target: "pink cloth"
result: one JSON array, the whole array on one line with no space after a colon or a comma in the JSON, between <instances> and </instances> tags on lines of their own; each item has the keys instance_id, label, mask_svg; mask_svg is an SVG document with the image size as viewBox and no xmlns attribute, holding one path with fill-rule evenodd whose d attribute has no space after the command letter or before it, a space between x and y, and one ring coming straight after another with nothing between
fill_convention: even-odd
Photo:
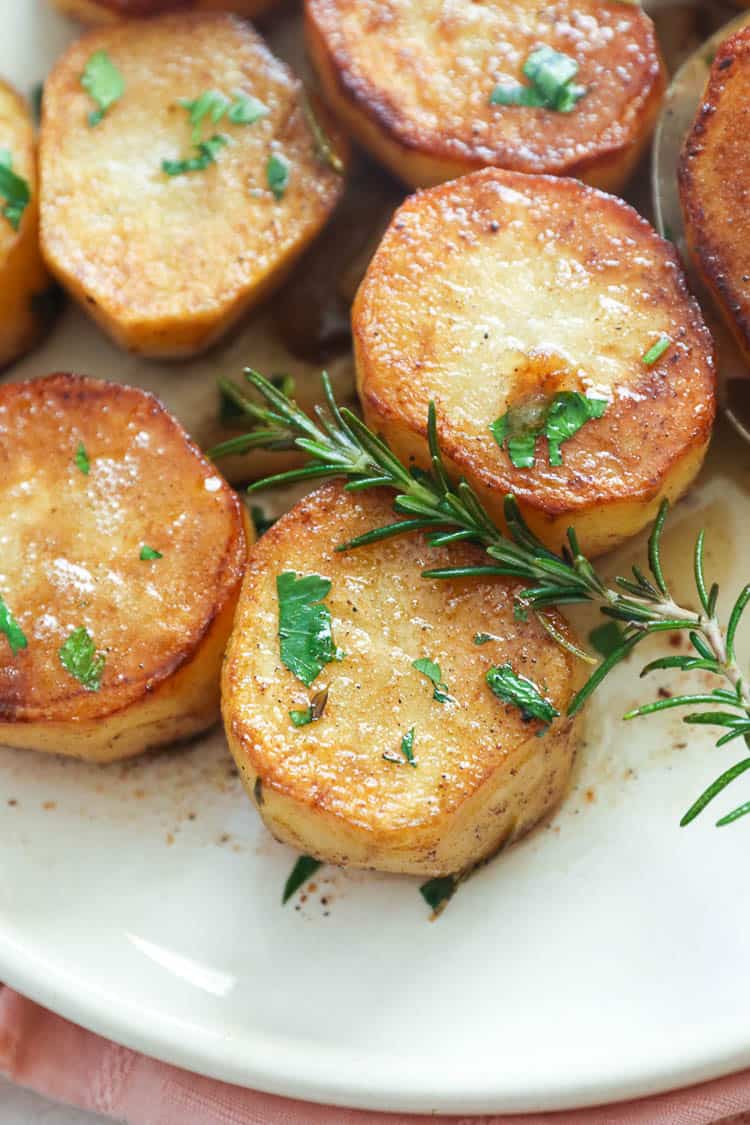
<instances>
[{"instance_id":1,"label":"pink cloth","mask_svg":"<svg viewBox=\"0 0 750 1125\"><path fill-rule=\"evenodd\" d=\"M603 1108L556 1114L441 1118L407 1115L390 1115L317 1106L254 1092L196 1076L122 1048L74 1025L6 988L0 988L0 1071L14 1081L54 1100L97 1112L128 1125L425 1125L439 1121L448 1125L714 1125L717 1121L750 1122L750 1089L750 1071L679 1092Z\"/></svg>"}]
</instances>

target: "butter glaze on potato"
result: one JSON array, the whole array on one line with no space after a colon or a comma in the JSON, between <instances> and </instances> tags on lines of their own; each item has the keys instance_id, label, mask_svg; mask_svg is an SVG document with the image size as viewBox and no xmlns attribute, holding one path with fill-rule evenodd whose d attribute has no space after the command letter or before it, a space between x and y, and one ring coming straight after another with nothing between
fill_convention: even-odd
<instances>
[{"instance_id":1,"label":"butter glaze on potato","mask_svg":"<svg viewBox=\"0 0 750 1125\"><path fill-rule=\"evenodd\" d=\"M525 172L572 175L613 191L626 181L649 142L664 90L664 70L653 24L638 5L600 0L560 0L542 5L535 0L453 0L305 0L308 46L329 103L354 136L392 171L413 186L430 186L490 164ZM574 58L581 68L576 81L589 90L570 115L538 108L489 105L490 94L497 84L525 83L521 69L531 51L542 43Z\"/></svg>"},{"instance_id":2,"label":"butter glaze on potato","mask_svg":"<svg viewBox=\"0 0 750 1125\"><path fill-rule=\"evenodd\" d=\"M34 130L29 109L23 98L9 85L0 80L0 148L11 153L13 171L29 184L31 199L24 211L18 231L0 214L0 369L33 348L48 326L44 297L51 284L51 279L44 265L39 245L39 200ZM0 208L6 201L0 197Z\"/></svg>"},{"instance_id":3,"label":"butter glaze on potato","mask_svg":"<svg viewBox=\"0 0 750 1125\"><path fill-rule=\"evenodd\" d=\"M14 657L5 637L0 633L0 743L102 761L118 759L201 732L219 718L219 674L247 555L246 534L239 500L156 399L142 390L70 375L58 375L0 387L0 590L29 643ZM60 663L59 650L72 631L85 625L106 662L100 691L88 691ZM74 463L80 443L91 461L87 476ZM163 558L151 562L139 559L143 544L162 552Z\"/></svg>"},{"instance_id":4,"label":"butter glaze on potato","mask_svg":"<svg viewBox=\"0 0 750 1125\"><path fill-rule=\"evenodd\" d=\"M503 704L488 689L484 676L490 667L510 660L516 672L534 680L563 715L574 689L574 658L556 644L536 621L518 622L513 616L513 596L520 584L505 579L444 581L422 579L421 570L430 565L467 564L487 558L479 549L463 545L432 551L421 537L407 536L342 554L334 548L355 535L392 520L392 494L379 491L351 495L336 483L324 486L299 503L259 540L252 552L224 668L222 706L229 743L244 782L271 833L298 850L337 864L430 875L460 872L525 833L561 800L576 747L573 721L558 718L541 738L539 721L525 722L517 708ZM325 602L332 614L335 643L346 653L344 660L327 665L308 691L279 660L277 574L289 570L330 578L333 586ZM289 709L304 707L310 694L327 683L328 703L320 721L298 729L290 722ZM435 702L431 683L411 665L420 656L437 660L454 703ZM383 753L399 756L402 736L413 726L416 766L384 760ZM481 646L472 642L476 631L489 631L496 639ZM556 626L565 632L565 623L555 614Z\"/></svg>"},{"instance_id":5,"label":"butter glaze on potato","mask_svg":"<svg viewBox=\"0 0 750 1125\"><path fill-rule=\"evenodd\" d=\"M355 301L353 320L358 386L366 419L403 460L429 466L426 431L429 400L436 402L439 438L450 471L471 481L496 520L502 523L504 495L514 492L525 518L546 544L559 551L569 525L575 527L584 553L597 555L636 533L653 518L663 496L674 500L686 490L702 463L715 415L715 368L712 343L695 301L689 296L675 249L626 203L574 181L488 169L413 196L400 208L372 261ZM533 469L515 468L488 429L510 407L537 393L550 396L561 390L578 390L611 400L604 417L587 423L562 448L562 466L549 465L546 439L539 439ZM664 333L671 346L652 367L642 357Z\"/></svg>"},{"instance_id":6,"label":"butter glaze on potato","mask_svg":"<svg viewBox=\"0 0 750 1125\"><path fill-rule=\"evenodd\" d=\"M265 13L276 4L278 0L52 0L59 10L83 22L92 24L107 23L126 18L145 18L173 12L200 11L217 11L230 12L249 19L254 19Z\"/></svg>"},{"instance_id":7,"label":"butter glaze on potato","mask_svg":"<svg viewBox=\"0 0 750 1125\"><path fill-rule=\"evenodd\" d=\"M284 63L275 58L249 24L231 15L179 14L151 20L121 22L89 32L69 49L46 80L40 150L42 194L42 248L49 266L65 287L123 348L149 356L180 357L204 350L255 304L276 288L326 221L343 189L343 177L321 162L300 99L301 85ZM216 88L230 98L237 89L261 100L271 112L250 125L204 122L204 136L219 132L232 140L205 170L170 177L163 172L162 160L180 160L193 152L189 114L179 102ZM93 104L79 82L90 55L105 50L125 78L126 92L94 129L87 124ZM283 155L290 165L289 184L281 199L275 199L266 179L266 164L272 153Z\"/></svg>"},{"instance_id":8,"label":"butter glaze on potato","mask_svg":"<svg viewBox=\"0 0 750 1125\"><path fill-rule=\"evenodd\" d=\"M684 145L679 170L680 193L687 239L693 261L749 362L750 356L750 153L747 146L750 127L750 27L745 27L727 39L717 51L699 111Z\"/></svg>"}]
</instances>

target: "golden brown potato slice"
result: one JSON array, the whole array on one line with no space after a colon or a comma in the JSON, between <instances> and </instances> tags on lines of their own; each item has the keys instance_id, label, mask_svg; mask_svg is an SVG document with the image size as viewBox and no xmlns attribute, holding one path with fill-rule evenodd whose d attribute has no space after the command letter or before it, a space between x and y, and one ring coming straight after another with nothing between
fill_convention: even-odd
<instances>
[{"instance_id":1,"label":"golden brown potato slice","mask_svg":"<svg viewBox=\"0 0 750 1125\"><path fill-rule=\"evenodd\" d=\"M273 7L277 0L52 0L59 10L83 22L92 24L109 23L125 18L146 18L179 11L218 11L231 12L249 19L255 19Z\"/></svg>"},{"instance_id":2,"label":"golden brown potato slice","mask_svg":"<svg viewBox=\"0 0 750 1125\"><path fill-rule=\"evenodd\" d=\"M641 529L655 514L662 497L676 498L687 488L703 460L715 412L714 362L711 339L688 291L674 250L626 203L574 181L488 169L413 196L398 210L357 295L353 317L358 383L365 417L402 458L429 465L426 431L429 401L436 401L439 439L451 471L468 478L499 522L505 493L514 493L529 524L546 543L559 550L569 525L576 528L583 551L595 556ZM587 421L561 448L562 465L554 465L544 436L536 443L534 467L516 467L489 428L508 412L520 430L564 391L607 400L604 416ZM649 366L648 353L664 336L669 345Z\"/></svg>"},{"instance_id":3,"label":"golden brown potato slice","mask_svg":"<svg viewBox=\"0 0 750 1125\"><path fill-rule=\"evenodd\" d=\"M512 581L467 579L454 582L422 579L421 572L428 565L465 565L485 557L479 549L463 545L432 551L419 537L405 537L340 554L335 546L393 518L390 494L348 494L339 483L327 485L303 500L266 533L253 550L224 667L222 708L232 754L267 826L277 838L310 855L337 864L432 875L460 872L524 834L559 801L564 791L575 749L574 723L558 717L548 729L492 695L485 678L489 669L510 662L515 672L533 680L557 710L563 714L573 692L573 657L555 644L536 621L515 621L512 598L522 587ZM280 661L278 576L283 572L321 576L332 583L324 602L331 613L334 643L344 651L343 659L328 663L309 689ZM328 700L319 721L297 728L289 711L303 709L325 686ZM434 698L434 684L412 664L424 658L438 662L445 702ZM411 732L414 767L407 762L401 740ZM474 635L486 630L493 638L476 645Z\"/></svg>"},{"instance_id":4,"label":"golden brown potato slice","mask_svg":"<svg viewBox=\"0 0 750 1125\"><path fill-rule=\"evenodd\" d=\"M152 20L123 22L88 33L65 54L46 81L41 143L42 247L52 271L122 347L150 356L185 356L205 348L278 284L327 219L343 189L343 177L320 158L301 97L301 86L285 65L274 57L249 25L230 15L173 15ZM181 101L194 101L212 90L230 101L254 98L268 111L251 123L236 123L226 112L217 123L208 113L197 126L201 144L217 135L226 140L202 168L169 175L162 161L204 160L194 144L189 113ZM81 74L96 53L103 51L124 79L125 91L94 128L88 122L95 103L81 85Z\"/></svg>"},{"instance_id":5,"label":"golden brown potato slice","mask_svg":"<svg viewBox=\"0 0 750 1125\"><path fill-rule=\"evenodd\" d=\"M104 762L124 758L198 733L219 717L219 674L247 556L246 531L238 499L154 396L134 388L65 374L0 387L0 743Z\"/></svg>"},{"instance_id":6,"label":"golden brown potato slice","mask_svg":"<svg viewBox=\"0 0 750 1125\"><path fill-rule=\"evenodd\" d=\"M543 6L535 0L456 0L448 6L437 0L305 0L309 50L329 103L359 142L413 187L433 185L490 164L526 172L572 175L613 191L625 182L651 137L664 88L664 73L653 25L638 6L602 0L563 0ZM495 86L526 84L521 71L530 54L542 44L568 56L580 66L575 82L588 91L570 113L526 106L489 104Z\"/></svg>"},{"instance_id":7,"label":"golden brown potato slice","mask_svg":"<svg viewBox=\"0 0 750 1125\"><path fill-rule=\"evenodd\" d=\"M47 294L52 283L43 262L39 245L39 208L34 131L28 107L19 94L9 85L0 80L0 162L6 164L10 161L10 170L21 182L0 183L0 367L5 366L30 349L43 334L49 322ZM2 190L3 185L8 188L8 194Z\"/></svg>"},{"instance_id":8,"label":"golden brown potato slice","mask_svg":"<svg viewBox=\"0 0 750 1125\"><path fill-rule=\"evenodd\" d=\"M688 243L695 265L734 334L744 354L750 363L750 171L750 25L736 33L720 46L712 66L705 94L692 129L685 141L679 171L680 194Z\"/></svg>"}]
</instances>

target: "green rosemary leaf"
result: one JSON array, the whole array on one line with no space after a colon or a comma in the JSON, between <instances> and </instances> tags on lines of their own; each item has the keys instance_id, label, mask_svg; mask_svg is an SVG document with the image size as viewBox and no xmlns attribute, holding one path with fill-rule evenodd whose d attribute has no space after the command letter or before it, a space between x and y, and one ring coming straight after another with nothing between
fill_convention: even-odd
<instances>
[{"instance_id":1,"label":"green rosemary leaf","mask_svg":"<svg viewBox=\"0 0 750 1125\"><path fill-rule=\"evenodd\" d=\"M140 552L140 561L146 561L157 560L163 558L163 554L157 550L147 545L142 545Z\"/></svg>"},{"instance_id":2,"label":"green rosemary leaf","mask_svg":"<svg viewBox=\"0 0 750 1125\"><path fill-rule=\"evenodd\" d=\"M98 125L113 105L123 96L126 87L124 78L105 50L98 50L89 57L80 80L81 85L95 103L98 108L91 112L88 119L89 126L94 127Z\"/></svg>"},{"instance_id":3,"label":"green rosemary leaf","mask_svg":"<svg viewBox=\"0 0 750 1125\"><path fill-rule=\"evenodd\" d=\"M421 895L433 912L433 919L443 910L454 894L458 885L458 880L456 876L449 875L436 877L422 884L419 889Z\"/></svg>"},{"instance_id":4,"label":"green rosemary leaf","mask_svg":"<svg viewBox=\"0 0 750 1125\"><path fill-rule=\"evenodd\" d=\"M321 164L326 165L339 175L343 175L345 170L343 162L335 151L328 135L316 114L308 94L303 90L300 97L300 103L309 128L312 134L315 154Z\"/></svg>"},{"instance_id":5,"label":"green rosemary leaf","mask_svg":"<svg viewBox=\"0 0 750 1125\"><path fill-rule=\"evenodd\" d=\"M12 170L12 156L9 150L0 148L0 197L7 200L0 210L2 214L14 230L18 231L26 208L31 198L31 192L28 182Z\"/></svg>"},{"instance_id":6,"label":"green rosemary leaf","mask_svg":"<svg viewBox=\"0 0 750 1125\"><path fill-rule=\"evenodd\" d=\"M202 171L216 162L216 157L219 150L228 143L227 138L220 134L216 134L208 139L200 142L194 146L194 155L185 159L177 160L166 159L162 161L162 170L171 177Z\"/></svg>"},{"instance_id":7,"label":"green rosemary leaf","mask_svg":"<svg viewBox=\"0 0 750 1125\"><path fill-rule=\"evenodd\" d=\"M299 577L295 572L289 571L278 575L276 580L279 609L279 630L280 652L282 662L305 686L310 686L327 663L343 659L343 653L334 645L330 610L322 602L331 590L331 581L314 574Z\"/></svg>"},{"instance_id":8,"label":"green rosemary leaf","mask_svg":"<svg viewBox=\"0 0 750 1125\"><path fill-rule=\"evenodd\" d=\"M302 886L323 866L322 862L304 854L298 858L285 884L282 899L282 905L285 905Z\"/></svg>"},{"instance_id":9,"label":"green rosemary leaf","mask_svg":"<svg viewBox=\"0 0 750 1125\"><path fill-rule=\"evenodd\" d=\"M642 358L642 362L647 366L653 366L664 354L670 346L671 342L670 338L666 335L662 335L647 351Z\"/></svg>"},{"instance_id":10,"label":"green rosemary leaf","mask_svg":"<svg viewBox=\"0 0 750 1125\"><path fill-rule=\"evenodd\" d=\"M705 531L702 529L697 537L694 554L694 574L696 586L698 592L701 605L704 611L708 612L708 596L706 588L704 573L704 553Z\"/></svg>"},{"instance_id":11,"label":"green rosemary leaf","mask_svg":"<svg viewBox=\"0 0 750 1125\"><path fill-rule=\"evenodd\" d=\"M730 813L719 819L716 823L717 827L725 826L750 813L750 802L746 802Z\"/></svg>"},{"instance_id":12,"label":"green rosemary leaf","mask_svg":"<svg viewBox=\"0 0 750 1125\"><path fill-rule=\"evenodd\" d=\"M254 482L247 487L247 493L251 494L260 489L264 489L280 485L288 485L296 482L340 476L342 471L340 465L331 464L329 465L314 465L277 474Z\"/></svg>"},{"instance_id":13,"label":"green rosemary leaf","mask_svg":"<svg viewBox=\"0 0 750 1125\"><path fill-rule=\"evenodd\" d=\"M482 577L514 575L518 577L526 577L526 572L520 569L514 571L506 567L488 566L478 565L474 566L439 568L430 569L422 571L422 576L426 578L443 579L452 579L470 577Z\"/></svg>"},{"instance_id":14,"label":"green rosemary leaf","mask_svg":"<svg viewBox=\"0 0 750 1125\"><path fill-rule=\"evenodd\" d=\"M686 655L676 655L656 659L645 666L640 673L641 678L656 670L678 669L682 671L705 670L720 674L720 667L715 658L708 659Z\"/></svg>"},{"instance_id":15,"label":"green rosemary leaf","mask_svg":"<svg viewBox=\"0 0 750 1125\"><path fill-rule=\"evenodd\" d=\"M713 725L725 727L730 727L745 726L747 721L747 716L742 716L728 712L710 711L691 714L683 716L683 722L688 724L697 725Z\"/></svg>"},{"instance_id":16,"label":"green rosemary leaf","mask_svg":"<svg viewBox=\"0 0 750 1125\"><path fill-rule=\"evenodd\" d=\"M750 732L750 722L745 726L739 726L731 729L717 740L716 747L720 748L732 741L740 737L746 737Z\"/></svg>"},{"instance_id":17,"label":"green rosemary leaf","mask_svg":"<svg viewBox=\"0 0 750 1125\"><path fill-rule=\"evenodd\" d=\"M82 474L88 476L90 472L90 460L83 442L79 442L74 459L74 462L76 466Z\"/></svg>"},{"instance_id":18,"label":"green rosemary leaf","mask_svg":"<svg viewBox=\"0 0 750 1125\"><path fill-rule=\"evenodd\" d=\"M486 680L492 692L505 703L515 706L520 710L524 721L538 720L546 726L559 716L559 712L532 681L514 671L510 663L492 667L486 674Z\"/></svg>"},{"instance_id":19,"label":"green rosemary leaf","mask_svg":"<svg viewBox=\"0 0 750 1125\"><path fill-rule=\"evenodd\" d=\"M613 668L617 666L643 638L643 633L638 633L625 639L619 647L610 653L595 670L573 699L568 707L567 714L569 718L578 713L586 701Z\"/></svg>"},{"instance_id":20,"label":"green rosemary leaf","mask_svg":"<svg viewBox=\"0 0 750 1125\"><path fill-rule=\"evenodd\" d=\"M565 634L558 630L550 618L544 613L535 611L535 616L544 629L555 641L559 646L586 663L592 665L597 663L595 658L574 644ZM518 604L514 603L514 618L517 616ZM520 620L525 620L526 618L517 617Z\"/></svg>"},{"instance_id":21,"label":"green rosemary leaf","mask_svg":"<svg viewBox=\"0 0 750 1125\"><path fill-rule=\"evenodd\" d=\"M97 653L93 639L87 629L83 626L74 630L59 649L59 657L61 665L88 690L94 692L100 690L105 664L105 656Z\"/></svg>"},{"instance_id":22,"label":"green rosemary leaf","mask_svg":"<svg viewBox=\"0 0 750 1125\"><path fill-rule=\"evenodd\" d=\"M691 706L703 704L710 705L716 705L716 698L713 694L701 693L695 693L661 699L630 710L622 718L628 720L661 711L683 706Z\"/></svg>"},{"instance_id":23,"label":"green rosemary leaf","mask_svg":"<svg viewBox=\"0 0 750 1125\"><path fill-rule=\"evenodd\" d=\"M497 105L536 107L569 114L585 94L587 89L572 83L580 68L576 60L544 44L530 53L523 67L524 76L529 80L530 85L510 84L496 86L490 96L490 104Z\"/></svg>"},{"instance_id":24,"label":"green rosemary leaf","mask_svg":"<svg viewBox=\"0 0 750 1125\"><path fill-rule=\"evenodd\" d=\"M654 526L648 540L648 553L650 569L660 592L663 596L668 596L668 588L663 573L660 554L661 538L664 526L669 509L669 503L666 499L661 502Z\"/></svg>"},{"instance_id":25,"label":"green rosemary leaf","mask_svg":"<svg viewBox=\"0 0 750 1125\"><path fill-rule=\"evenodd\" d=\"M13 656L15 656L22 650L28 648L28 641L21 627L12 614L5 600L0 595L0 634L4 634L7 639Z\"/></svg>"},{"instance_id":26,"label":"green rosemary leaf","mask_svg":"<svg viewBox=\"0 0 750 1125\"><path fill-rule=\"evenodd\" d=\"M614 620L594 628L589 634L588 638L591 645L602 657L608 657L622 645L624 638L624 633L621 627Z\"/></svg>"},{"instance_id":27,"label":"green rosemary leaf","mask_svg":"<svg viewBox=\"0 0 750 1125\"><path fill-rule=\"evenodd\" d=\"M274 153L268 159L266 166L266 178L268 186L277 200L281 200L286 192L290 178L290 165L287 159L281 154Z\"/></svg>"},{"instance_id":28,"label":"green rosemary leaf","mask_svg":"<svg viewBox=\"0 0 750 1125\"><path fill-rule=\"evenodd\" d=\"M729 662L735 661L735 636L743 613L750 599L750 584L746 584L740 593L736 601L730 614L726 632L726 640L727 658Z\"/></svg>"},{"instance_id":29,"label":"green rosemary leaf","mask_svg":"<svg viewBox=\"0 0 750 1125\"><path fill-rule=\"evenodd\" d=\"M373 544L392 537L428 528L434 526L434 520L416 519L398 521L365 533L336 547L336 552L342 552Z\"/></svg>"},{"instance_id":30,"label":"green rosemary leaf","mask_svg":"<svg viewBox=\"0 0 750 1125\"><path fill-rule=\"evenodd\" d=\"M680 820L680 827L686 826L694 820L712 800L740 775L750 769L750 757L742 760L720 775L701 795L688 810Z\"/></svg>"}]
</instances>

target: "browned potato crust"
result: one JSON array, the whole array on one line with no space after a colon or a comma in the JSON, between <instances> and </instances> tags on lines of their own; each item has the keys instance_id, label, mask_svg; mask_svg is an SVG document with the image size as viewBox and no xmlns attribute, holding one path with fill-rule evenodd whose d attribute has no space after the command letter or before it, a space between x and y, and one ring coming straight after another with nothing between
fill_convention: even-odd
<instances>
[{"instance_id":1,"label":"browned potato crust","mask_svg":"<svg viewBox=\"0 0 750 1125\"><path fill-rule=\"evenodd\" d=\"M11 153L12 169L29 185L31 196L17 232L6 218L0 215L0 367L6 366L34 346L47 328L49 320L45 313L44 295L51 285L51 279L44 265L39 246L39 206L34 131L28 107L23 98L8 84L0 81L0 149ZM0 209L6 201L0 197Z\"/></svg>"},{"instance_id":2,"label":"browned potato crust","mask_svg":"<svg viewBox=\"0 0 750 1125\"><path fill-rule=\"evenodd\" d=\"M361 144L412 186L430 186L491 164L520 171L574 176L612 191L624 184L648 143L657 116L666 80L653 24L639 6L602 0L561 0L541 6L536 0L457 0L449 5L433 0L305 0L306 26L310 53L331 106ZM576 59L580 67L577 81L589 90L570 115L536 108L489 105L494 86L521 81L522 66L533 49L543 43Z\"/></svg>"},{"instance_id":3,"label":"browned potato crust","mask_svg":"<svg viewBox=\"0 0 750 1125\"><path fill-rule=\"evenodd\" d=\"M716 54L700 109L683 148L679 172L680 193L689 248L696 266L749 362L750 354L750 165L750 26L742 29L724 42Z\"/></svg>"},{"instance_id":4,"label":"browned potato crust","mask_svg":"<svg viewBox=\"0 0 750 1125\"><path fill-rule=\"evenodd\" d=\"M230 15L187 14L114 24L85 34L60 60L46 82L41 142L42 248L51 269L87 310L124 348L150 356L187 356L206 348L244 313L275 288L326 221L342 192L344 179L316 156L313 134L302 107L300 82L270 52L250 25ZM251 125L205 123L205 136L218 131L232 140L206 169L168 177L161 161L184 158L192 152L190 121L181 101L215 89L231 97L238 90L261 100L270 112ZM126 92L94 129L87 122L93 104L79 82L90 55L105 50L126 81ZM282 155L290 164L289 185L278 200L267 182L266 167L271 154Z\"/></svg>"},{"instance_id":5,"label":"browned potato crust","mask_svg":"<svg viewBox=\"0 0 750 1125\"><path fill-rule=\"evenodd\" d=\"M124 757L200 732L218 719L220 667L246 560L247 546L242 509L238 499L158 401L145 391L62 373L28 382L0 385L0 592L29 642L16 656L0 632L0 744L67 754L102 762ZM84 626L106 660L100 690L89 690L63 667L58 651L73 631ZM81 445L91 462L88 475L75 462ZM159 560L141 560L144 544L163 554Z\"/></svg>"},{"instance_id":6,"label":"browned potato crust","mask_svg":"<svg viewBox=\"0 0 750 1125\"><path fill-rule=\"evenodd\" d=\"M675 251L626 203L574 181L488 169L413 196L398 210L357 295L353 317L358 384L365 416L401 458L429 466L426 430L429 401L436 402L439 438L451 471L471 481L496 519L501 522L504 494L515 493L526 519L544 541L559 550L569 525L575 527L584 553L599 554L641 529L655 514L662 497L676 498L686 489L702 462L715 414L715 375L712 343L697 306L688 293ZM564 390L588 391L611 402L602 418L588 422L563 447L563 465L550 466L545 439L538 440L534 468L515 468L488 428L511 406ZM643 355L664 334L672 343L653 366L645 365Z\"/></svg>"},{"instance_id":7,"label":"browned potato crust","mask_svg":"<svg viewBox=\"0 0 750 1125\"><path fill-rule=\"evenodd\" d=\"M83 22L92 24L107 23L126 18L145 18L180 11L218 11L231 12L252 20L266 12L276 4L278 0L52 0L59 10Z\"/></svg>"},{"instance_id":8,"label":"browned potato crust","mask_svg":"<svg viewBox=\"0 0 750 1125\"><path fill-rule=\"evenodd\" d=\"M485 557L479 549L463 545L432 551L421 537L408 536L340 554L335 546L371 528L392 522L392 496L384 492L349 494L337 483L326 485L302 501L261 538L253 550L224 667L222 708L230 746L246 786L271 832L300 851L333 863L434 876L463 870L525 833L562 799L575 749L575 729L570 719L556 719L548 730L497 699L484 681L488 668L509 661L516 672L533 680L563 715L574 690L574 661L535 620L515 621L512 598L521 585L507 580L428 581L419 575L429 565L469 565ZM306 705L309 692L279 660L277 574L289 570L328 577L333 584L325 602L332 614L335 643L345 651L344 660L327 665L310 690L329 685L328 701L320 721L296 729L288 711ZM433 698L433 685L411 665L423 656L438 662L452 700L442 703ZM413 727L415 768L400 759L401 738ZM473 634L485 630L494 636L489 643L476 645Z\"/></svg>"}]
</instances>

